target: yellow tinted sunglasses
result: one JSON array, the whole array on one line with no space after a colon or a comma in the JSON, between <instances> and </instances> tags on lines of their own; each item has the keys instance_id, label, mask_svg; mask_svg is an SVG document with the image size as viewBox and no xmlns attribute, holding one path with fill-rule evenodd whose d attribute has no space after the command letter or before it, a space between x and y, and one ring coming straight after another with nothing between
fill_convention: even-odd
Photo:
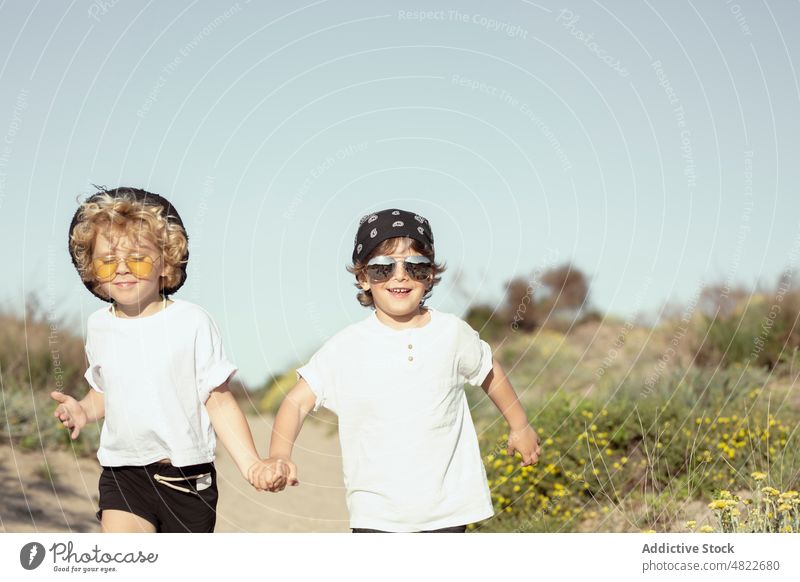
<instances>
[{"instance_id":1,"label":"yellow tinted sunglasses","mask_svg":"<svg viewBox=\"0 0 800 582\"><path fill-rule=\"evenodd\" d=\"M133 276L139 279L147 278L152 272L154 264L160 257L154 259L145 255L131 255L125 258L109 257L96 258L92 261L95 277L98 281L105 282L112 280L115 277L118 265L122 261L124 261L128 269Z\"/></svg>"}]
</instances>

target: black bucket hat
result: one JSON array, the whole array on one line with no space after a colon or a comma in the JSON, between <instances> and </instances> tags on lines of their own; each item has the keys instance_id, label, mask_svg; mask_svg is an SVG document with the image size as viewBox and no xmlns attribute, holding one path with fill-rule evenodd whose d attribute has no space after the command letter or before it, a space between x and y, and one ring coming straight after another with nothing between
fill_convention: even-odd
<instances>
[{"instance_id":1,"label":"black bucket hat","mask_svg":"<svg viewBox=\"0 0 800 582\"><path fill-rule=\"evenodd\" d=\"M140 203L144 205L160 207L163 211L163 215L170 224L175 224L181 227L188 242L188 235L179 214L168 200L158 195L141 189L129 187L120 187L110 190L103 189L86 200L78 209L73 216L69 229L68 248L73 265L78 269L78 264L71 243L73 233L78 221L83 204L95 202L102 196L109 196L120 199L126 199ZM187 277L187 267L189 254L188 247L182 259L181 263L177 268L180 273L180 278L177 284L162 290L165 295L171 295L182 287ZM93 288L93 281L82 281L85 286L93 295L106 302L112 302L112 300L97 293Z\"/></svg>"}]
</instances>

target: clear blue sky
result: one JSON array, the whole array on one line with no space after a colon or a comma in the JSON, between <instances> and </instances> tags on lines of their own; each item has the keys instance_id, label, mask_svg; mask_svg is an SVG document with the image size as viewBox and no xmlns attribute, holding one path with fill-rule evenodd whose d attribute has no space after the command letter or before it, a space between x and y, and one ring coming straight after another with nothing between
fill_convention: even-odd
<instances>
[{"instance_id":1,"label":"clear blue sky","mask_svg":"<svg viewBox=\"0 0 800 582\"><path fill-rule=\"evenodd\" d=\"M139 186L171 198L189 228L191 256L188 283L178 296L208 308L223 330L227 349L248 385L258 385L272 372L306 359L327 336L367 314L355 301L351 277L345 270L360 215L394 205L429 217L436 235L438 256L451 267L430 305L462 315L472 302L501 300L504 282L546 264L570 260L592 277L592 302L602 310L628 318L637 311L654 312L667 300L687 301L702 281L772 283L783 268L797 265L791 249L800 236L800 116L798 2L671 2L334 2L148 2L91 2L3 2L0 6L0 233L5 270L0 278L0 302L18 309L27 293L36 292L82 334L87 314L102 304L84 290L68 259L65 234L78 197L91 192L90 184ZM464 273L460 291L452 284L455 271Z\"/></svg>"}]
</instances>

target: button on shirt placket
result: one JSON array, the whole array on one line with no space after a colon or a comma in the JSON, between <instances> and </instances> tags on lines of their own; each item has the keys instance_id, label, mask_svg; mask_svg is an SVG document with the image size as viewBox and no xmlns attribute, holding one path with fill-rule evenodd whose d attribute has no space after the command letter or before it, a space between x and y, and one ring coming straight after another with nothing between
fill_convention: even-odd
<instances>
[{"instance_id":1,"label":"button on shirt placket","mask_svg":"<svg viewBox=\"0 0 800 582\"><path fill-rule=\"evenodd\" d=\"M409 365L413 365L415 359L415 355L413 342L412 337L412 333L406 333L405 342L406 346L407 358Z\"/></svg>"}]
</instances>

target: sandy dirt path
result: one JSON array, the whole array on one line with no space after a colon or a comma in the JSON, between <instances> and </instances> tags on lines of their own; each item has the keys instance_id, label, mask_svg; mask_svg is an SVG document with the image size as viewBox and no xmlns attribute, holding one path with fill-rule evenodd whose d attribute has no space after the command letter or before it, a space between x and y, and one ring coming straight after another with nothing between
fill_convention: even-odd
<instances>
[{"instance_id":1,"label":"sandy dirt path","mask_svg":"<svg viewBox=\"0 0 800 582\"><path fill-rule=\"evenodd\" d=\"M293 451L293 459L298 467L299 487L288 487L281 493L256 492L240 475L235 465L222 447L218 447L218 466L220 498L216 532L349 532L338 437L332 425L321 420L306 422ZM258 418L250 417L249 422L260 453L266 455L272 419L267 417Z\"/></svg>"},{"instance_id":2,"label":"sandy dirt path","mask_svg":"<svg viewBox=\"0 0 800 582\"><path fill-rule=\"evenodd\" d=\"M321 420L310 420L305 425L296 445L294 456L298 469L301 485L277 494L256 492L241 476L222 446L218 447L217 465L220 496L216 532L349 532L342 477L339 444L334 427ZM69 451L45 451L23 452L4 443L0 448L0 532L98 532L100 527L94 517L97 501L97 483L101 468L94 457L77 458ZM251 416L249 420L260 454L266 454L272 418Z\"/></svg>"}]
</instances>

